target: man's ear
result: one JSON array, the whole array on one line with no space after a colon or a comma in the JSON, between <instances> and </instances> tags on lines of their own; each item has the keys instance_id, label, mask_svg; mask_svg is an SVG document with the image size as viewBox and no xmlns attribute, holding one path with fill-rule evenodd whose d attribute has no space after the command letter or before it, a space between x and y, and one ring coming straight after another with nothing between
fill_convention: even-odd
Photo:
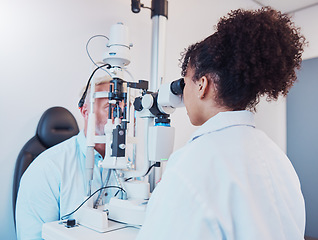
<instances>
[{"instance_id":1,"label":"man's ear","mask_svg":"<svg viewBox=\"0 0 318 240\"><path fill-rule=\"evenodd\" d=\"M82 107L81 106L80 111L82 115L85 120L88 120L88 113L89 113L87 104L85 102Z\"/></svg>"}]
</instances>

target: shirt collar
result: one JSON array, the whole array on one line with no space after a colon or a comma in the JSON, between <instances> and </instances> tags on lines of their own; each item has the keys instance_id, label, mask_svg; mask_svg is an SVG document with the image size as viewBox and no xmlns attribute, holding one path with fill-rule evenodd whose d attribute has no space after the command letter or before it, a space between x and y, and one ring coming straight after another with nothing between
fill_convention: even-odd
<instances>
[{"instance_id":1,"label":"shirt collar","mask_svg":"<svg viewBox=\"0 0 318 240\"><path fill-rule=\"evenodd\" d=\"M232 126L239 126L243 125L253 127L255 128L255 122L253 113L249 111L243 110L245 111L233 111L221 112L211 118L207 121L198 129L197 129L191 137L189 142L193 141L194 140L204 134L216 131L219 131Z\"/></svg>"}]
</instances>

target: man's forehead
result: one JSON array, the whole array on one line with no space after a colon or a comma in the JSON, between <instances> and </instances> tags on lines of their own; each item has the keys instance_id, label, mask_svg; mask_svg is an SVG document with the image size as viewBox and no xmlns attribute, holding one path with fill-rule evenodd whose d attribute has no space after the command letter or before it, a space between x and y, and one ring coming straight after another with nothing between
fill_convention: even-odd
<instances>
[{"instance_id":1,"label":"man's forehead","mask_svg":"<svg viewBox=\"0 0 318 240\"><path fill-rule=\"evenodd\" d=\"M102 82L104 83L99 83L99 84L95 86L95 91L109 91L110 82Z\"/></svg>"}]
</instances>

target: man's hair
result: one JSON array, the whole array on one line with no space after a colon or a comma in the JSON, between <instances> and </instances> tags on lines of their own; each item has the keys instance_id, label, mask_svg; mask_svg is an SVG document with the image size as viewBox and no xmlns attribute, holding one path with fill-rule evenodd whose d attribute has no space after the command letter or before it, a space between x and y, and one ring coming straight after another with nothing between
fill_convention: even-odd
<instances>
[{"instance_id":1,"label":"man's hair","mask_svg":"<svg viewBox=\"0 0 318 240\"><path fill-rule=\"evenodd\" d=\"M108 75L105 75L105 76L95 78L94 81L95 79L95 86L102 85L100 84L111 83L109 82L113 79ZM87 90L84 103L85 104L87 99L89 98L91 87L91 83L90 83ZM86 87L87 86L84 86L81 91L80 96L81 97L82 97L85 91Z\"/></svg>"},{"instance_id":2,"label":"man's hair","mask_svg":"<svg viewBox=\"0 0 318 240\"><path fill-rule=\"evenodd\" d=\"M255 106L259 101L260 96L267 95L268 100L277 100L280 94L286 96L289 90L297 79L295 70L300 68L301 64L301 57L305 43L305 39L300 33L299 28L295 27L289 16L278 11L274 10L269 7L265 7L258 10L245 10L239 9L231 12L226 16L221 18L216 28L216 32L202 41L192 45L183 53L182 60L182 75L185 76L189 67L194 70L193 81L197 81L200 77L205 76L210 80L214 81L217 91L217 95L216 100L221 106L225 106L233 110L241 110L248 109L255 110Z\"/></svg>"}]
</instances>

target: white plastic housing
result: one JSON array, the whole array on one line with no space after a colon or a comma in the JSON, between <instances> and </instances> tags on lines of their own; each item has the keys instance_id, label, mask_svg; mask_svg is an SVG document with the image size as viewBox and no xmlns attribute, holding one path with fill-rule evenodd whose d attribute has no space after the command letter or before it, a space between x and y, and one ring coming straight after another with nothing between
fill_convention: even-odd
<instances>
[{"instance_id":1,"label":"white plastic housing","mask_svg":"<svg viewBox=\"0 0 318 240\"><path fill-rule=\"evenodd\" d=\"M134 180L136 181L130 181L124 182L124 189L125 189L127 193L127 197L130 199L149 199L150 189L149 183L148 182L140 181Z\"/></svg>"},{"instance_id":2,"label":"white plastic housing","mask_svg":"<svg viewBox=\"0 0 318 240\"><path fill-rule=\"evenodd\" d=\"M150 94L145 94L142 99L142 107L145 109L149 109L153 106L154 100L152 95Z\"/></svg>"},{"instance_id":3,"label":"white plastic housing","mask_svg":"<svg viewBox=\"0 0 318 240\"><path fill-rule=\"evenodd\" d=\"M98 166L103 168L112 169L128 169L127 158L125 157L108 157L106 160L106 157L103 161L99 161Z\"/></svg>"},{"instance_id":4,"label":"white plastic housing","mask_svg":"<svg viewBox=\"0 0 318 240\"><path fill-rule=\"evenodd\" d=\"M105 205L105 206L109 211L109 219L124 223L135 225L142 225L144 221L145 217L146 209L147 204L146 206L147 201L143 200L133 200L131 201L123 200L115 198L111 198L110 203Z\"/></svg>"},{"instance_id":5,"label":"white plastic housing","mask_svg":"<svg viewBox=\"0 0 318 240\"><path fill-rule=\"evenodd\" d=\"M170 114L174 112L176 107L182 107L184 106L181 95L175 95L171 92L170 87L170 83L168 84L162 84L159 89L158 92L158 97L157 102L158 100L158 106L160 110L160 111L164 111L166 114Z\"/></svg>"},{"instance_id":6,"label":"white plastic housing","mask_svg":"<svg viewBox=\"0 0 318 240\"><path fill-rule=\"evenodd\" d=\"M175 129L173 127L159 126L149 127L149 160L158 162L163 161L167 161L172 152L173 152L174 142Z\"/></svg>"},{"instance_id":7,"label":"white plastic housing","mask_svg":"<svg viewBox=\"0 0 318 240\"><path fill-rule=\"evenodd\" d=\"M107 44L108 49L103 58L103 63L108 63L112 66L116 66L121 67L127 66L130 62L130 48L131 44L129 42L129 38L128 27L124 26L121 22L111 26L108 45Z\"/></svg>"},{"instance_id":8,"label":"white plastic housing","mask_svg":"<svg viewBox=\"0 0 318 240\"><path fill-rule=\"evenodd\" d=\"M90 208L92 207L82 206L75 215L75 217L78 223L89 228L94 230L98 232L105 232L110 229L108 229L108 220L107 213L98 209Z\"/></svg>"}]
</instances>

